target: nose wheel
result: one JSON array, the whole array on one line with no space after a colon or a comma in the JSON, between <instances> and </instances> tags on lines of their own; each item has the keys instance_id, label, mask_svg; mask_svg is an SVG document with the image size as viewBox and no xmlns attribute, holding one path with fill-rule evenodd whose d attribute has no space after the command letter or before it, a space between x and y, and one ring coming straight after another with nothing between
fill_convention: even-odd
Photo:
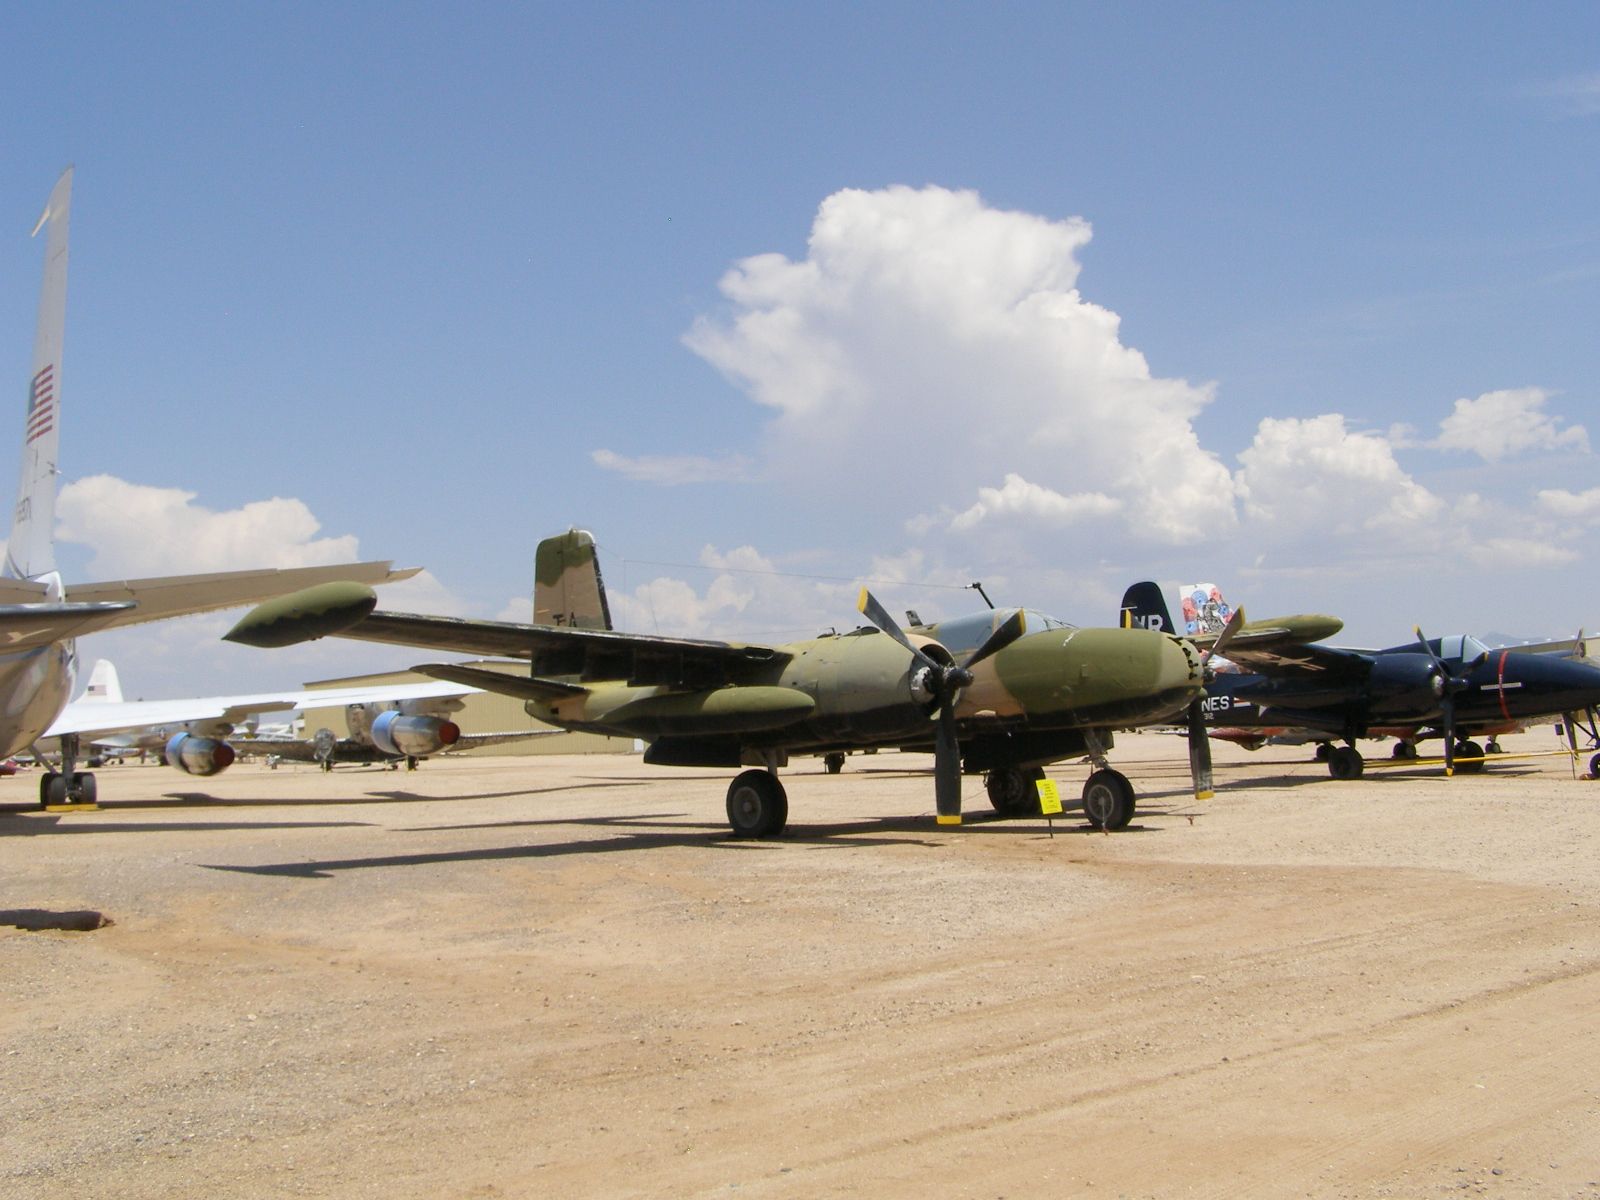
<instances>
[{"instance_id":1,"label":"nose wheel","mask_svg":"<svg viewBox=\"0 0 1600 1200\"><path fill-rule=\"evenodd\" d=\"M1091 826L1105 830L1121 830L1129 824L1135 812L1135 793L1130 781L1119 772L1105 767L1092 773L1085 784L1082 796L1085 817Z\"/></svg>"}]
</instances>

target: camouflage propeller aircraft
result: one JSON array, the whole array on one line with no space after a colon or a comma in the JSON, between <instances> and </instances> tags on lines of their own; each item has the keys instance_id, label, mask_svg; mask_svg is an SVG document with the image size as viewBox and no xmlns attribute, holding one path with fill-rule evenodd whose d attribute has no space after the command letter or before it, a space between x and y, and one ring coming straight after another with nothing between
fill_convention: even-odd
<instances>
[{"instance_id":1,"label":"camouflage propeller aircraft","mask_svg":"<svg viewBox=\"0 0 1600 1200\"><path fill-rule=\"evenodd\" d=\"M1103 763L1113 728L1158 721L1186 711L1203 690L1203 658L1187 641L1146 629L1080 628L1058 623L1032 633L1021 609L993 613L981 638L960 656L927 633L906 633L864 588L858 606L874 626L775 646L624 633L613 630L592 537L575 529L539 544L532 625L374 611L376 596L365 587L323 586L255 609L226 636L230 641L264 647L285 646L328 635L527 661L529 673L512 675L475 663L429 663L414 668L425 675L522 698L529 714L562 728L646 740L645 762L669 766L742 768L726 792L727 817L736 836L777 835L787 823L787 796L777 773L792 754L834 755L852 750L899 748L934 752L935 803L940 824L961 822L961 775L984 773L990 800L1002 815L1040 810L1033 785L1045 763L1088 754L1098 766L1084 786L1083 809L1090 823L1109 830L1127 826L1135 807L1135 791L1127 778Z\"/></svg>"}]
</instances>

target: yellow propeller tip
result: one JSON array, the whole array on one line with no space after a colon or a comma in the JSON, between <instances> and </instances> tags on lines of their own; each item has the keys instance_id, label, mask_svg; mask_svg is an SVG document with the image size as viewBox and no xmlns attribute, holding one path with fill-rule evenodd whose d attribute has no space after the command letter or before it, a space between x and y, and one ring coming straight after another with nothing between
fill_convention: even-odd
<instances>
[{"instance_id":1,"label":"yellow propeller tip","mask_svg":"<svg viewBox=\"0 0 1600 1200\"><path fill-rule=\"evenodd\" d=\"M1209 789L1204 791L1198 791L1194 794L1197 800L1209 800L1214 798L1215 793Z\"/></svg>"},{"instance_id":2,"label":"yellow propeller tip","mask_svg":"<svg viewBox=\"0 0 1600 1200\"><path fill-rule=\"evenodd\" d=\"M951 815L945 815L941 814L936 817L938 825L961 825L961 817L959 814Z\"/></svg>"},{"instance_id":3,"label":"yellow propeller tip","mask_svg":"<svg viewBox=\"0 0 1600 1200\"><path fill-rule=\"evenodd\" d=\"M857 607L859 611L864 613L868 604L869 592L867 587L864 584L861 588L858 596Z\"/></svg>"}]
</instances>

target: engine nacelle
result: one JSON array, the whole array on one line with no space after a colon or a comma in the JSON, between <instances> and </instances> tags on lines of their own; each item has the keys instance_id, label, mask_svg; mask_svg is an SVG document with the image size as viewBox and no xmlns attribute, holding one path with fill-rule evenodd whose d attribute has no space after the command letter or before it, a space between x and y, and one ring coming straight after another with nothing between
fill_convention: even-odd
<instances>
[{"instance_id":1,"label":"engine nacelle","mask_svg":"<svg viewBox=\"0 0 1600 1200\"><path fill-rule=\"evenodd\" d=\"M169 765L185 773L198 776L211 776L219 773L235 762L236 752L226 741L180 732L169 739L164 750L165 761Z\"/></svg>"},{"instance_id":2,"label":"engine nacelle","mask_svg":"<svg viewBox=\"0 0 1600 1200\"><path fill-rule=\"evenodd\" d=\"M372 721L369 733L374 746L383 753L406 757L423 757L434 753L458 741L461 732L458 726L450 720L434 716L407 715L394 709L380 713Z\"/></svg>"},{"instance_id":3,"label":"engine nacelle","mask_svg":"<svg viewBox=\"0 0 1600 1200\"><path fill-rule=\"evenodd\" d=\"M1395 653L1375 656L1367 683L1372 699L1371 708L1374 713L1430 713L1436 709L1445 690L1445 680L1430 656L1418 653Z\"/></svg>"}]
</instances>

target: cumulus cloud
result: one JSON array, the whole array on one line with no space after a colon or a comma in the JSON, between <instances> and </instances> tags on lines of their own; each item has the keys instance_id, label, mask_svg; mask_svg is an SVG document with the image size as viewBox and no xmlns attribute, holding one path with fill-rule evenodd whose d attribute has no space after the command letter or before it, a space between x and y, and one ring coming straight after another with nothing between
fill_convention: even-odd
<instances>
[{"instance_id":1,"label":"cumulus cloud","mask_svg":"<svg viewBox=\"0 0 1600 1200\"><path fill-rule=\"evenodd\" d=\"M1376 531L1395 534L1442 515L1445 504L1400 468L1389 442L1380 435L1349 430L1342 415L1327 414L1307 419L1262 419L1251 446L1239 455L1242 467L1236 478L1245 510L1255 532L1283 537L1316 533L1345 535Z\"/></svg>"},{"instance_id":2,"label":"cumulus cloud","mask_svg":"<svg viewBox=\"0 0 1600 1200\"><path fill-rule=\"evenodd\" d=\"M1590 445L1583 426L1560 427L1560 420L1543 410L1550 394L1542 389L1530 387L1487 392L1474 399L1457 399L1451 414L1440 423L1440 435L1432 444L1435 448L1471 452L1491 463L1531 451L1572 450L1587 453Z\"/></svg>"},{"instance_id":3,"label":"cumulus cloud","mask_svg":"<svg viewBox=\"0 0 1600 1200\"><path fill-rule=\"evenodd\" d=\"M1069 496L1030 482L1015 473L1008 473L1001 488L980 487L978 502L949 521L951 529L960 531L969 530L987 521L1012 516L1037 519L1048 524L1067 524L1091 518L1104 518L1117 513L1122 507L1121 502L1101 493L1085 493Z\"/></svg>"},{"instance_id":4,"label":"cumulus cloud","mask_svg":"<svg viewBox=\"0 0 1600 1200\"><path fill-rule=\"evenodd\" d=\"M599 449L591 452L591 459L597 466L636 481L668 486L712 482L748 482L751 478L751 463L743 455L733 455L718 459L702 456L650 456L628 457L606 449Z\"/></svg>"},{"instance_id":5,"label":"cumulus cloud","mask_svg":"<svg viewBox=\"0 0 1600 1200\"><path fill-rule=\"evenodd\" d=\"M732 314L696 321L685 343L776 416L769 430L770 474L799 482L826 470L832 477L871 482L875 497L926 512L930 498L960 510L993 505L970 481L1015 476L1064 499L1081 495L1114 498L1127 528L1169 542L1233 524L1233 484L1227 467L1200 445L1191 423L1212 399L1212 388L1153 376L1142 354L1121 342L1119 316L1079 295L1079 254L1092 236L1087 221L1056 220L988 207L975 192L892 187L878 191L845 190L828 197L816 215L804 260L766 253L740 261L720 282Z\"/></svg>"},{"instance_id":6,"label":"cumulus cloud","mask_svg":"<svg viewBox=\"0 0 1600 1200\"><path fill-rule=\"evenodd\" d=\"M321 525L302 501L280 497L249 503L235 510L214 511L196 504L196 492L131 483L109 475L95 475L63 486L57 500L57 539L88 546L94 552L88 570L98 579L324 565L359 559L358 541L354 536L318 537Z\"/></svg>"},{"instance_id":7,"label":"cumulus cloud","mask_svg":"<svg viewBox=\"0 0 1600 1200\"><path fill-rule=\"evenodd\" d=\"M1600 486L1578 493L1563 489L1548 489L1537 492L1537 501L1541 509L1552 516L1565 521L1591 522L1600 521Z\"/></svg>"}]
</instances>

